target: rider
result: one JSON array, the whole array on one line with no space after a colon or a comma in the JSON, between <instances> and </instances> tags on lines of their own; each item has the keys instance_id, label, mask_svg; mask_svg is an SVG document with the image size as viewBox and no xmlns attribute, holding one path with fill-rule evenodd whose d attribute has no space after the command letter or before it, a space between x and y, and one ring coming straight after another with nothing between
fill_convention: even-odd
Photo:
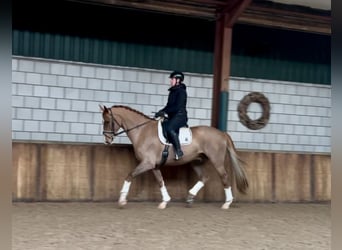
<instances>
[{"instance_id":1,"label":"rider","mask_svg":"<svg viewBox=\"0 0 342 250\"><path fill-rule=\"evenodd\" d=\"M183 83L184 79L184 74L179 71L174 71L169 75L170 81L170 85L168 99L166 106L155 114L155 118L168 114L168 119L165 126L168 138L168 139L172 144L174 148L176 160L180 159L183 155L178 137L180 128L187 125L188 118L186 109L187 99L186 85Z\"/></svg>"}]
</instances>

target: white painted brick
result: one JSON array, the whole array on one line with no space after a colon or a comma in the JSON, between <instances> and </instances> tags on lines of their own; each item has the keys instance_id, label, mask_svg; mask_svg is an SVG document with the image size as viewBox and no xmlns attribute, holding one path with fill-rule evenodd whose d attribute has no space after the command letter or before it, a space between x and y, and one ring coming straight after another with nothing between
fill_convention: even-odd
<instances>
[{"instance_id":1,"label":"white painted brick","mask_svg":"<svg viewBox=\"0 0 342 250\"><path fill-rule=\"evenodd\" d=\"M132 70L123 70L123 79L126 81L133 81L133 82L138 80L138 76L137 78L138 73Z\"/></svg>"},{"instance_id":2,"label":"white painted brick","mask_svg":"<svg viewBox=\"0 0 342 250\"><path fill-rule=\"evenodd\" d=\"M72 87L72 77L68 76L57 76L57 85L63 87Z\"/></svg>"},{"instance_id":3,"label":"white painted brick","mask_svg":"<svg viewBox=\"0 0 342 250\"><path fill-rule=\"evenodd\" d=\"M85 111L86 109L86 101L72 100L71 103L71 110L78 111Z\"/></svg>"},{"instance_id":4,"label":"white painted brick","mask_svg":"<svg viewBox=\"0 0 342 250\"><path fill-rule=\"evenodd\" d=\"M18 84L17 87L17 94L19 95L28 96L32 96L33 94L33 87L32 85L22 84Z\"/></svg>"},{"instance_id":5,"label":"white painted brick","mask_svg":"<svg viewBox=\"0 0 342 250\"><path fill-rule=\"evenodd\" d=\"M213 86L213 78L211 77L204 77L202 80L202 86L208 88L212 88Z\"/></svg>"},{"instance_id":6,"label":"white painted brick","mask_svg":"<svg viewBox=\"0 0 342 250\"><path fill-rule=\"evenodd\" d=\"M91 142L94 143L101 143L105 140L103 140L103 136L102 135L98 135L96 136L91 136Z\"/></svg>"},{"instance_id":7,"label":"white painted brick","mask_svg":"<svg viewBox=\"0 0 342 250\"><path fill-rule=\"evenodd\" d=\"M50 73L50 64L47 62L41 62L37 61L36 63L35 61L35 72L40 73Z\"/></svg>"},{"instance_id":8,"label":"white painted brick","mask_svg":"<svg viewBox=\"0 0 342 250\"><path fill-rule=\"evenodd\" d=\"M47 133L33 132L31 134L31 140L40 141L46 141L47 139Z\"/></svg>"},{"instance_id":9,"label":"white painted brick","mask_svg":"<svg viewBox=\"0 0 342 250\"><path fill-rule=\"evenodd\" d=\"M188 99L187 102L187 107L192 108L197 108L201 106L201 99L197 98L190 98L192 99Z\"/></svg>"},{"instance_id":10,"label":"white painted brick","mask_svg":"<svg viewBox=\"0 0 342 250\"><path fill-rule=\"evenodd\" d=\"M98 113L99 111L99 103L97 102L91 101L87 101L86 104L86 109L83 111L88 112L93 112Z\"/></svg>"},{"instance_id":11,"label":"white painted brick","mask_svg":"<svg viewBox=\"0 0 342 250\"><path fill-rule=\"evenodd\" d=\"M144 84L137 82L133 82L129 84L130 88L131 93L132 92L139 93L144 93ZM156 86L155 85L151 85L155 88L156 89ZM155 90L154 90L155 93L157 91Z\"/></svg>"},{"instance_id":12,"label":"white painted brick","mask_svg":"<svg viewBox=\"0 0 342 250\"><path fill-rule=\"evenodd\" d=\"M40 108L47 109L55 109L56 107L56 99L48 98L41 98L41 103Z\"/></svg>"},{"instance_id":13,"label":"white painted brick","mask_svg":"<svg viewBox=\"0 0 342 250\"><path fill-rule=\"evenodd\" d=\"M109 92L109 102L115 103L119 104L117 103L122 103L123 99L123 93L117 92Z\"/></svg>"},{"instance_id":14,"label":"white painted brick","mask_svg":"<svg viewBox=\"0 0 342 250\"><path fill-rule=\"evenodd\" d=\"M96 101L103 102L107 102L109 100L108 97L109 96L108 91L94 91L94 100Z\"/></svg>"},{"instance_id":15,"label":"white painted brick","mask_svg":"<svg viewBox=\"0 0 342 250\"><path fill-rule=\"evenodd\" d=\"M57 99L56 102L56 108L60 110L70 110L71 108L71 100L61 99Z\"/></svg>"},{"instance_id":16,"label":"white painted brick","mask_svg":"<svg viewBox=\"0 0 342 250\"><path fill-rule=\"evenodd\" d=\"M77 100L75 99L80 99L80 91L79 89L67 88L65 90L65 94L64 94L66 99L72 99Z\"/></svg>"},{"instance_id":17,"label":"white painted brick","mask_svg":"<svg viewBox=\"0 0 342 250\"><path fill-rule=\"evenodd\" d=\"M66 65L66 75L71 76L81 76L81 66L77 65Z\"/></svg>"},{"instance_id":18,"label":"white painted brick","mask_svg":"<svg viewBox=\"0 0 342 250\"><path fill-rule=\"evenodd\" d=\"M92 136L83 134L79 135L77 135L77 141L80 142L87 142L91 141Z\"/></svg>"},{"instance_id":19,"label":"white painted brick","mask_svg":"<svg viewBox=\"0 0 342 250\"><path fill-rule=\"evenodd\" d=\"M48 110L40 109L33 109L32 112L33 112L32 116L33 120L47 120L48 118Z\"/></svg>"},{"instance_id":20,"label":"white painted brick","mask_svg":"<svg viewBox=\"0 0 342 250\"><path fill-rule=\"evenodd\" d=\"M55 75L50 75L42 74L41 77L41 84L44 85L54 86L57 85L57 76Z\"/></svg>"},{"instance_id":21,"label":"white painted brick","mask_svg":"<svg viewBox=\"0 0 342 250\"><path fill-rule=\"evenodd\" d=\"M114 81L112 80L108 80L104 79L106 80L102 80L102 90L107 91L113 91L115 90L115 86L116 86Z\"/></svg>"},{"instance_id":22,"label":"white painted brick","mask_svg":"<svg viewBox=\"0 0 342 250\"><path fill-rule=\"evenodd\" d=\"M62 98L66 97L64 95L64 88L58 87L50 87L49 90L49 97L54 98Z\"/></svg>"},{"instance_id":23,"label":"white painted brick","mask_svg":"<svg viewBox=\"0 0 342 250\"><path fill-rule=\"evenodd\" d=\"M210 109L212 108L212 104L211 99L200 99L200 108L206 109Z\"/></svg>"},{"instance_id":24,"label":"white painted brick","mask_svg":"<svg viewBox=\"0 0 342 250\"><path fill-rule=\"evenodd\" d=\"M65 142L76 142L77 140L77 135L73 134L62 134L62 140Z\"/></svg>"},{"instance_id":25,"label":"white painted brick","mask_svg":"<svg viewBox=\"0 0 342 250\"><path fill-rule=\"evenodd\" d=\"M126 81L117 81L115 82L116 88L116 90L122 92L130 92L130 83Z\"/></svg>"},{"instance_id":26,"label":"white painted brick","mask_svg":"<svg viewBox=\"0 0 342 250\"><path fill-rule=\"evenodd\" d=\"M158 83L161 84L165 82L165 75L161 73L153 72L152 71L151 78L151 83L158 84Z\"/></svg>"},{"instance_id":27,"label":"white painted brick","mask_svg":"<svg viewBox=\"0 0 342 250\"><path fill-rule=\"evenodd\" d=\"M197 87L199 88L203 87L203 85L202 78L195 76L190 76L190 81L186 81L186 75L185 77L185 81L184 79L185 84L193 87ZM186 83L189 82L189 84Z\"/></svg>"},{"instance_id":28,"label":"white painted brick","mask_svg":"<svg viewBox=\"0 0 342 250\"><path fill-rule=\"evenodd\" d=\"M61 63L51 63L50 66L51 74L60 75L65 75L66 69L66 65Z\"/></svg>"},{"instance_id":29,"label":"white painted brick","mask_svg":"<svg viewBox=\"0 0 342 250\"><path fill-rule=\"evenodd\" d=\"M127 105L133 104L138 102L137 101L136 94L128 93L123 93L123 98L122 102L126 104Z\"/></svg>"},{"instance_id":30,"label":"white painted brick","mask_svg":"<svg viewBox=\"0 0 342 250\"><path fill-rule=\"evenodd\" d=\"M81 66L81 76L84 77L95 78L95 68L91 66Z\"/></svg>"},{"instance_id":31,"label":"white painted brick","mask_svg":"<svg viewBox=\"0 0 342 250\"><path fill-rule=\"evenodd\" d=\"M331 96L331 90L327 88L325 89L326 88L321 88L318 92L318 96L323 97L325 97L330 98Z\"/></svg>"},{"instance_id":32,"label":"white painted brick","mask_svg":"<svg viewBox=\"0 0 342 250\"><path fill-rule=\"evenodd\" d=\"M78 121L84 123L93 123L94 121L94 117L93 113L80 112L79 115ZM101 121L102 117L100 116L100 112L99 114L99 118L96 120Z\"/></svg>"},{"instance_id":33,"label":"white painted brick","mask_svg":"<svg viewBox=\"0 0 342 250\"><path fill-rule=\"evenodd\" d=\"M73 77L72 80L72 87L77 88L78 88L82 89L87 88L87 78L79 77Z\"/></svg>"},{"instance_id":34,"label":"white painted brick","mask_svg":"<svg viewBox=\"0 0 342 250\"><path fill-rule=\"evenodd\" d=\"M18 60L16 59L12 59L12 72L14 70L18 70Z\"/></svg>"},{"instance_id":35,"label":"white painted brick","mask_svg":"<svg viewBox=\"0 0 342 250\"><path fill-rule=\"evenodd\" d=\"M66 122L62 122L60 121L56 123L56 132L59 133L70 133L70 123Z\"/></svg>"},{"instance_id":36,"label":"white painted brick","mask_svg":"<svg viewBox=\"0 0 342 250\"><path fill-rule=\"evenodd\" d=\"M39 121L39 131L44 132L48 132L53 133L55 130L54 122L50 121Z\"/></svg>"},{"instance_id":37,"label":"white painted brick","mask_svg":"<svg viewBox=\"0 0 342 250\"><path fill-rule=\"evenodd\" d=\"M137 94L136 96L139 103L142 104L149 104L150 102L150 95L144 94Z\"/></svg>"},{"instance_id":38,"label":"white painted brick","mask_svg":"<svg viewBox=\"0 0 342 250\"><path fill-rule=\"evenodd\" d=\"M102 133L99 131L102 131L102 129L99 125L95 124L86 124L85 127L85 133L88 135L96 135Z\"/></svg>"},{"instance_id":39,"label":"white painted brick","mask_svg":"<svg viewBox=\"0 0 342 250\"><path fill-rule=\"evenodd\" d=\"M323 122L321 121L325 118L315 117L308 117L308 121L303 124L305 124L317 126L323 125L321 123Z\"/></svg>"},{"instance_id":40,"label":"white painted brick","mask_svg":"<svg viewBox=\"0 0 342 250\"><path fill-rule=\"evenodd\" d=\"M316 131L316 127L314 126L306 126L305 129L305 133L303 134L308 135L315 135L316 134L315 129Z\"/></svg>"},{"instance_id":41,"label":"white painted brick","mask_svg":"<svg viewBox=\"0 0 342 250\"><path fill-rule=\"evenodd\" d=\"M81 123L71 123L70 126L70 132L76 134L84 134L85 132L85 124Z\"/></svg>"},{"instance_id":42,"label":"white painted brick","mask_svg":"<svg viewBox=\"0 0 342 250\"><path fill-rule=\"evenodd\" d=\"M25 96L24 101L24 106L28 108L39 108L40 104L40 99L37 97L35 97Z\"/></svg>"},{"instance_id":43,"label":"white painted brick","mask_svg":"<svg viewBox=\"0 0 342 250\"><path fill-rule=\"evenodd\" d=\"M95 68L95 77L101 79L108 79L110 75L110 70L107 68L101 68L97 67L99 68Z\"/></svg>"},{"instance_id":44,"label":"white painted brick","mask_svg":"<svg viewBox=\"0 0 342 250\"><path fill-rule=\"evenodd\" d=\"M78 112L74 111L64 111L64 117L63 121L70 122L77 122L78 120Z\"/></svg>"},{"instance_id":45,"label":"white painted brick","mask_svg":"<svg viewBox=\"0 0 342 250\"><path fill-rule=\"evenodd\" d=\"M200 98L208 98L208 93L207 89L201 88L203 89L199 88L197 89L196 90L195 95Z\"/></svg>"},{"instance_id":46,"label":"white painted brick","mask_svg":"<svg viewBox=\"0 0 342 250\"><path fill-rule=\"evenodd\" d=\"M90 89L101 89L101 80L97 79L94 79L88 78L87 83L87 88Z\"/></svg>"},{"instance_id":47,"label":"white painted brick","mask_svg":"<svg viewBox=\"0 0 342 250\"><path fill-rule=\"evenodd\" d=\"M47 140L50 141L61 141L62 137L62 136L61 134L53 133L48 133L47 136Z\"/></svg>"},{"instance_id":48,"label":"white painted brick","mask_svg":"<svg viewBox=\"0 0 342 250\"><path fill-rule=\"evenodd\" d=\"M92 100L94 97L94 91L92 90L86 90L82 89L79 91L80 99L83 100Z\"/></svg>"},{"instance_id":49,"label":"white painted brick","mask_svg":"<svg viewBox=\"0 0 342 250\"><path fill-rule=\"evenodd\" d=\"M33 61L25 60L19 60L19 69L20 71L29 72L33 72L34 70L34 63Z\"/></svg>"},{"instance_id":50,"label":"white painted brick","mask_svg":"<svg viewBox=\"0 0 342 250\"><path fill-rule=\"evenodd\" d=\"M124 79L123 74L123 70L119 69L111 69L110 72L110 79L115 80L122 80Z\"/></svg>"},{"instance_id":51,"label":"white painted brick","mask_svg":"<svg viewBox=\"0 0 342 250\"><path fill-rule=\"evenodd\" d=\"M137 73L137 81L139 82L150 83L151 81L151 73L146 71L141 71Z\"/></svg>"},{"instance_id":52,"label":"white painted brick","mask_svg":"<svg viewBox=\"0 0 342 250\"><path fill-rule=\"evenodd\" d=\"M31 138L31 133L29 132L14 132L14 136L16 140L30 140Z\"/></svg>"},{"instance_id":53,"label":"white painted brick","mask_svg":"<svg viewBox=\"0 0 342 250\"><path fill-rule=\"evenodd\" d=\"M195 112L195 117L200 118L198 119L203 119L208 118L207 115L207 114L206 110L200 109L196 109Z\"/></svg>"},{"instance_id":54,"label":"white painted brick","mask_svg":"<svg viewBox=\"0 0 342 250\"><path fill-rule=\"evenodd\" d=\"M47 86L34 86L33 92L33 96L44 97L49 96L49 90Z\"/></svg>"},{"instance_id":55,"label":"white painted brick","mask_svg":"<svg viewBox=\"0 0 342 250\"><path fill-rule=\"evenodd\" d=\"M295 114L300 115L306 115L307 113L307 107L305 106L295 106L296 112L295 110Z\"/></svg>"},{"instance_id":56,"label":"white painted brick","mask_svg":"<svg viewBox=\"0 0 342 250\"><path fill-rule=\"evenodd\" d=\"M152 84L148 84L146 83L143 85L144 89L144 93L149 94L156 94L156 90L157 90L155 86ZM137 92L135 91L133 90L133 92ZM131 88L132 90L132 87Z\"/></svg>"},{"instance_id":57,"label":"white painted brick","mask_svg":"<svg viewBox=\"0 0 342 250\"><path fill-rule=\"evenodd\" d=\"M51 121L62 121L63 119L63 115L64 117L63 111L57 110L49 110L48 113L48 119ZM41 119L44 120L48 120L46 119Z\"/></svg>"},{"instance_id":58,"label":"white painted brick","mask_svg":"<svg viewBox=\"0 0 342 250\"><path fill-rule=\"evenodd\" d=\"M26 82L30 84L41 84L41 75L36 73L26 73Z\"/></svg>"},{"instance_id":59,"label":"white painted brick","mask_svg":"<svg viewBox=\"0 0 342 250\"><path fill-rule=\"evenodd\" d=\"M26 73L15 71L13 71L12 74L12 82L17 83L25 83L26 81L25 76L26 78Z\"/></svg>"},{"instance_id":60,"label":"white painted brick","mask_svg":"<svg viewBox=\"0 0 342 250\"><path fill-rule=\"evenodd\" d=\"M13 120L12 118L12 131L23 131L24 129L24 121L22 120Z\"/></svg>"},{"instance_id":61,"label":"white painted brick","mask_svg":"<svg viewBox=\"0 0 342 250\"><path fill-rule=\"evenodd\" d=\"M24 123L24 131L32 132L33 131L35 132L40 131L39 122L40 121L25 120Z\"/></svg>"}]
</instances>

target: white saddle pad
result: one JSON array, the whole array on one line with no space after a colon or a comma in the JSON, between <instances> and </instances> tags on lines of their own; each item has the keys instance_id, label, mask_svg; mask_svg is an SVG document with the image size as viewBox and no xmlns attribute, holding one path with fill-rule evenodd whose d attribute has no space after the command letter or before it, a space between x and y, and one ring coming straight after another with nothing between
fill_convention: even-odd
<instances>
[{"instance_id":1,"label":"white saddle pad","mask_svg":"<svg viewBox=\"0 0 342 250\"><path fill-rule=\"evenodd\" d=\"M192 134L191 129L186 127L181 127L179 131L179 140L181 145L186 145L191 144L192 140ZM167 141L163 134L162 129L161 120L159 120L158 123L158 136L162 144L163 143L165 145L172 145L171 143L167 143Z\"/></svg>"}]
</instances>

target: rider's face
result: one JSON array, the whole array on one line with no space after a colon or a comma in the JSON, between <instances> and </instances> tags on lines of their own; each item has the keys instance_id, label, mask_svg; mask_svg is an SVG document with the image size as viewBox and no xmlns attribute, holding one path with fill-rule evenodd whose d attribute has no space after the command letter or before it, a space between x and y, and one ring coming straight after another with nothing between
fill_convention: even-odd
<instances>
[{"instance_id":1,"label":"rider's face","mask_svg":"<svg viewBox=\"0 0 342 250\"><path fill-rule=\"evenodd\" d=\"M175 86L177 83L177 79L175 78L170 78L170 83L171 87Z\"/></svg>"}]
</instances>

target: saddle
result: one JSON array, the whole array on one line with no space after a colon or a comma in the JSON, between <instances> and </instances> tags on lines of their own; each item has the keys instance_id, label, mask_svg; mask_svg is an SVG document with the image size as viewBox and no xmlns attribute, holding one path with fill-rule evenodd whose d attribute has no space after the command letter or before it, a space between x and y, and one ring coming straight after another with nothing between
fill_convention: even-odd
<instances>
[{"instance_id":1,"label":"saddle","mask_svg":"<svg viewBox=\"0 0 342 250\"><path fill-rule=\"evenodd\" d=\"M159 120L158 123L158 136L161 143L165 145L164 150L163 150L160 163L155 166L158 168L165 164L166 161L168 157L169 152L168 151L170 145L172 145L172 144L168 142L166 134L166 129L164 128L162 120ZM181 145L186 145L191 144L192 140L192 133L190 128L188 127L181 127L179 131L179 140Z\"/></svg>"},{"instance_id":2,"label":"saddle","mask_svg":"<svg viewBox=\"0 0 342 250\"><path fill-rule=\"evenodd\" d=\"M192 133L190 128L188 127L181 127L179 131L179 141L181 145L187 145L191 144L192 140ZM171 146L172 144L168 142L167 138L166 131L163 124L161 120L159 120L158 123L158 137L162 144Z\"/></svg>"}]
</instances>

